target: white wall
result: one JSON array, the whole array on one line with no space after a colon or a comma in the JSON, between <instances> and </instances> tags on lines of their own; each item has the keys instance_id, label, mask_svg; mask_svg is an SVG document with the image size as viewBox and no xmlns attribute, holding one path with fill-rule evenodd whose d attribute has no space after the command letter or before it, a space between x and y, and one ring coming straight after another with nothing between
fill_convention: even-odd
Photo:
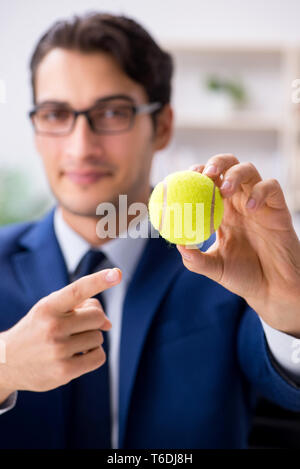
<instances>
[{"instance_id":1,"label":"white wall","mask_svg":"<svg viewBox=\"0 0 300 469\"><path fill-rule=\"evenodd\" d=\"M37 39L50 24L58 18L94 9L127 14L141 21L154 35L160 41L197 39L201 41L267 41L271 42L300 41L299 19L300 15L300 0L294 0L226 0L184 0L154 0L150 1L132 0L54 0L50 1L32 0L1 0L0 7L0 77L6 84L7 105L0 104L0 133L1 137L0 154L0 162L5 161L20 164L25 160L34 165L36 157L31 138L31 129L26 114L31 102L29 83L28 64L29 58Z\"/></svg>"},{"instance_id":2,"label":"white wall","mask_svg":"<svg viewBox=\"0 0 300 469\"><path fill-rule=\"evenodd\" d=\"M300 43L300 0L294 0L218 0L154 0L150 1L132 0L54 0L50 1L32 0L0 0L0 80L4 80L6 87L6 104L0 104L0 165L4 162L12 165L23 166L34 175L33 179L39 187L45 187L46 183L40 163L32 142L32 130L26 114L31 104L28 67L29 58L37 39L52 22L59 18L91 10L99 10L126 14L138 20L148 28L158 41L167 42L195 40L207 42L259 42L278 43L286 42Z\"/></svg>"}]
</instances>

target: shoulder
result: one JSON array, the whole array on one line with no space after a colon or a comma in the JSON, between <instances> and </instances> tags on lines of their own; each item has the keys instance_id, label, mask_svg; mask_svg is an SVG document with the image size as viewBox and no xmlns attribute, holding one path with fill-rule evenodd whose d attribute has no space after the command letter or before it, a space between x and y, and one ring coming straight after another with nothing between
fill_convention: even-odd
<instances>
[{"instance_id":1,"label":"shoulder","mask_svg":"<svg viewBox=\"0 0 300 469\"><path fill-rule=\"evenodd\" d=\"M32 221L28 221L30 222L26 222L16 223L0 227L0 259L16 251L18 244L18 242L23 235L34 226L36 222Z\"/></svg>"},{"instance_id":2,"label":"shoulder","mask_svg":"<svg viewBox=\"0 0 300 469\"><path fill-rule=\"evenodd\" d=\"M1 227L0 228L0 267L4 257L8 258L14 254L29 248L35 248L44 240L50 237L54 234L53 225L53 219L55 210L55 206L41 218L24 222L15 223Z\"/></svg>"}]
</instances>

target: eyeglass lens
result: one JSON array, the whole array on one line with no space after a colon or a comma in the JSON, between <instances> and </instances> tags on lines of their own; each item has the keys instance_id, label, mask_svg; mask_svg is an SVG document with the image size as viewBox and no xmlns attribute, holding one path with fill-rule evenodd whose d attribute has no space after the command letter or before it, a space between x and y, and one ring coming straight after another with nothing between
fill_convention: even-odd
<instances>
[{"instance_id":1,"label":"eyeglass lens","mask_svg":"<svg viewBox=\"0 0 300 469\"><path fill-rule=\"evenodd\" d=\"M127 101L123 100L112 100L114 101L102 103L90 109L88 113L90 120L92 124L93 130L101 132L119 132L128 129L131 125L134 114L134 106ZM68 133L73 128L75 117L73 110L56 105L46 105L37 109L33 118L36 129L40 132L55 134L61 134Z\"/></svg>"}]
</instances>

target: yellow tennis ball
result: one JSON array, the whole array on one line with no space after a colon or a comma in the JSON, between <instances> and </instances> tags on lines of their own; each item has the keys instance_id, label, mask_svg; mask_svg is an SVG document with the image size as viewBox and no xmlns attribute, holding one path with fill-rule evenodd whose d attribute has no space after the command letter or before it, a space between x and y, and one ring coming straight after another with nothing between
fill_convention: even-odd
<instances>
[{"instance_id":1,"label":"yellow tennis ball","mask_svg":"<svg viewBox=\"0 0 300 469\"><path fill-rule=\"evenodd\" d=\"M198 244L209 238L220 226L224 210L224 204L219 189L215 184L213 180L203 174L190 170L173 172L156 185L151 194L148 207L150 220L154 228L158 230L161 236L172 243L186 245Z\"/></svg>"}]
</instances>

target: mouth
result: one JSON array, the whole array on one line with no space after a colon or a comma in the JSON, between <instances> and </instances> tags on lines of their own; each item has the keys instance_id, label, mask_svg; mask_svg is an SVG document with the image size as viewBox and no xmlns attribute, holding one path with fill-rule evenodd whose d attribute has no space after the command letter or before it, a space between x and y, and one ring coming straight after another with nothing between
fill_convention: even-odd
<instances>
[{"instance_id":1,"label":"mouth","mask_svg":"<svg viewBox=\"0 0 300 469\"><path fill-rule=\"evenodd\" d=\"M62 174L66 177L71 181L76 184L83 185L91 184L97 182L102 179L106 177L111 176L111 172L97 171L66 171Z\"/></svg>"}]
</instances>

